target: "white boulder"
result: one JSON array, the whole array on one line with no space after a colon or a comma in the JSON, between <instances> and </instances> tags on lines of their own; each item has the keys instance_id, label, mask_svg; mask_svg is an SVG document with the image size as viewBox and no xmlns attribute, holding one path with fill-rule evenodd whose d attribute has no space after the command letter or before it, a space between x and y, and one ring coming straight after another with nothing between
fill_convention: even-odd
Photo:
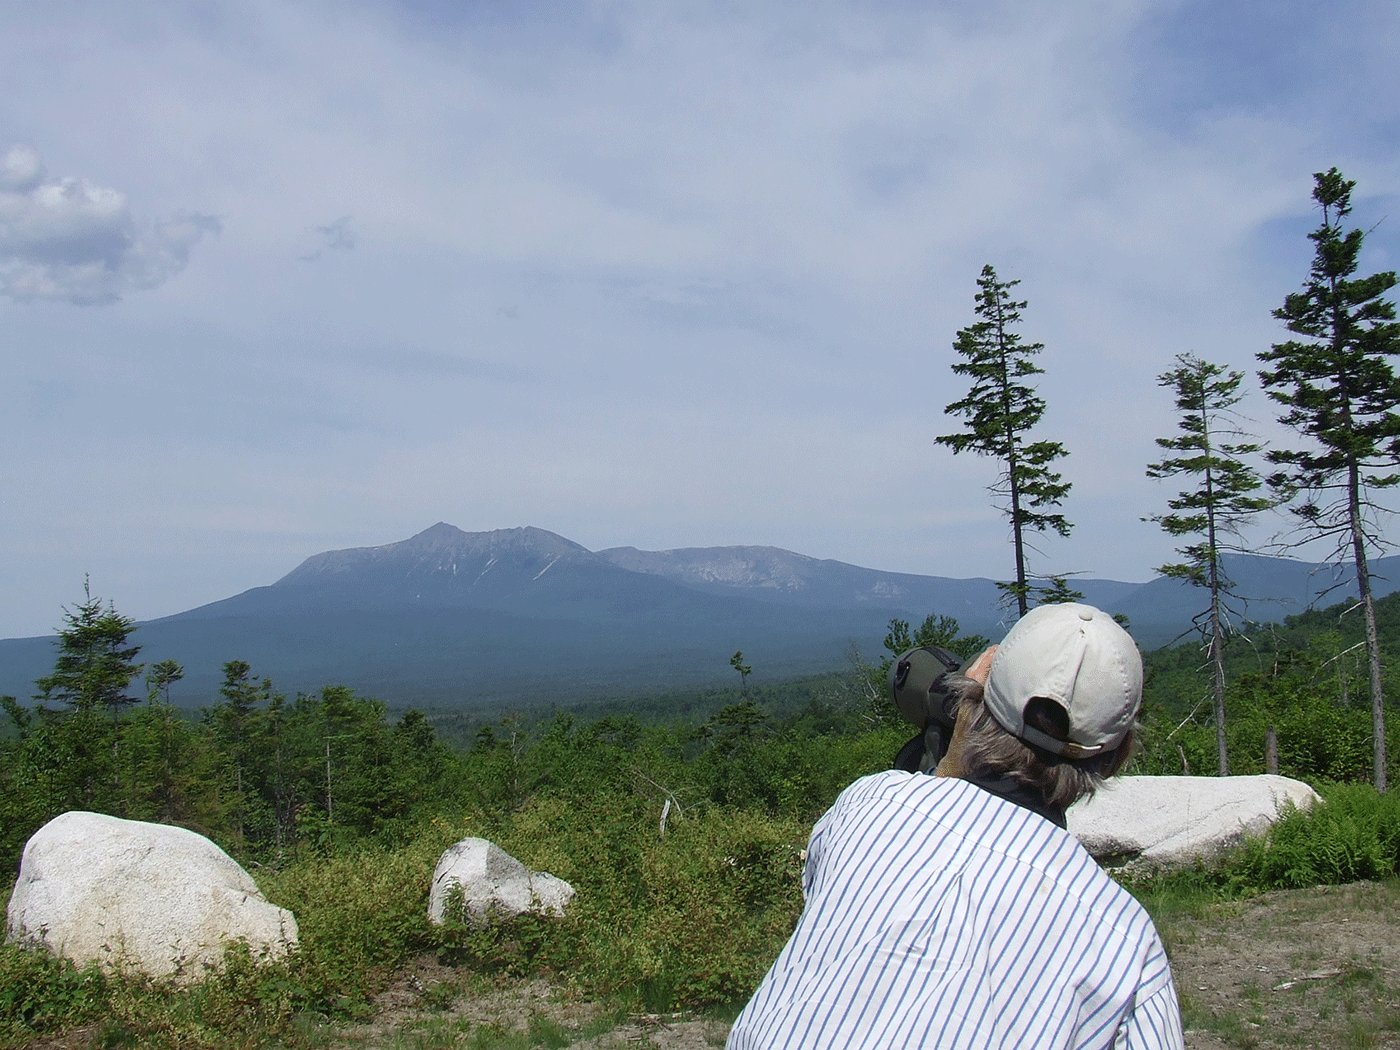
<instances>
[{"instance_id":1,"label":"white boulder","mask_svg":"<svg viewBox=\"0 0 1400 1050\"><path fill-rule=\"evenodd\" d=\"M1285 802L1306 809L1321 799L1306 783L1276 775L1223 777L1143 776L1116 777L1106 782L1093 797L1070 808L1067 814L1068 829L1100 863L1129 870L1151 872L1192 866L1238 843L1245 835L1261 833L1276 820Z\"/></svg>"},{"instance_id":2,"label":"white boulder","mask_svg":"<svg viewBox=\"0 0 1400 1050\"><path fill-rule=\"evenodd\" d=\"M208 838L178 827L122 819L90 812L74 811L59 815L37 831L27 843L7 911L6 941L43 947L80 965L94 961L159 977L196 978L219 966L227 943L244 939L256 956L275 959L298 943L298 927L293 914L266 901L247 872Z\"/></svg>"},{"instance_id":3,"label":"white boulder","mask_svg":"<svg viewBox=\"0 0 1400 1050\"><path fill-rule=\"evenodd\" d=\"M551 874L534 872L490 841L479 838L466 838L453 845L441 857L434 872L429 901L429 919L436 924L445 922L449 899L460 888L464 910L475 917L494 915L509 917L528 912L561 915L576 893L571 885Z\"/></svg>"}]
</instances>

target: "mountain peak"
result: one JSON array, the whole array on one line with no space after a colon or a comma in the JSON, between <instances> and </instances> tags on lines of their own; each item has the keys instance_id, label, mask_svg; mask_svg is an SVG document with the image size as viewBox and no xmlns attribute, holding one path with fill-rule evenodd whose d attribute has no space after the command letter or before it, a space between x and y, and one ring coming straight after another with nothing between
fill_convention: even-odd
<instances>
[{"instance_id":1,"label":"mountain peak","mask_svg":"<svg viewBox=\"0 0 1400 1050\"><path fill-rule=\"evenodd\" d=\"M585 547L549 531L530 526L484 532L468 533L446 522L439 522L407 539L377 546L327 551L310 557L280 580L279 584L303 583L370 567L396 567L411 572L445 571L455 574L458 562L509 555L554 559L569 555L593 556Z\"/></svg>"},{"instance_id":2,"label":"mountain peak","mask_svg":"<svg viewBox=\"0 0 1400 1050\"><path fill-rule=\"evenodd\" d=\"M552 556L567 553L591 553L585 547L555 533L532 526L468 533L446 522L439 522L408 539L374 548L361 548L368 550L431 551L449 549L458 552L478 553L527 552Z\"/></svg>"}]
</instances>

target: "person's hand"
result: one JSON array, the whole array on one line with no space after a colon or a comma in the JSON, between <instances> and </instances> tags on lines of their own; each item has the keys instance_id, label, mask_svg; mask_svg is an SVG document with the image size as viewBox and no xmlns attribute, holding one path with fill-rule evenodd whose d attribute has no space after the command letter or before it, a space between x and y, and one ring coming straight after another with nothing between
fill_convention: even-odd
<instances>
[{"instance_id":1,"label":"person's hand","mask_svg":"<svg viewBox=\"0 0 1400 1050\"><path fill-rule=\"evenodd\" d=\"M965 737L965 720L958 720L954 725L946 753L934 771L935 775L943 777L959 777L963 776L962 753ZM981 685L985 685L997 646L993 645L984 650L967 668L965 675Z\"/></svg>"},{"instance_id":2,"label":"person's hand","mask_svg":"<svg viewBox=\"0 0 1400 1050\"><path fill-rule=\"evenodd\" d=\"M997 649L997 645L992 645L982 652L967 670L967 676L980 684L985 684L988 676L992 659Z\"/></svg>"}]
</instances>

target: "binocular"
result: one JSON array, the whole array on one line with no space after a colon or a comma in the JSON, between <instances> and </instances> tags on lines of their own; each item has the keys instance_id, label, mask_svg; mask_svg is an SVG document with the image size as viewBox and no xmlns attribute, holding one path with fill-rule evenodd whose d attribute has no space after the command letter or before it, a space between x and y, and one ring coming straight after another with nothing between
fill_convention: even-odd
<instances>
[{"instance_id":1,"label":"binocular","mask_svg":"<svg viewBox=\"0 0 1400 1050\"><path fill-rule=\"evenodd\" d=\"M948 688L948 679L964 670L964 660L944 647L929 645L911 649L902 654L891 664L887 679L888 692L904 720L919 728L919 733L902 747L895 758L893 768L914 772L929 772L940 762L947 750L955 721L958 701Z\"/></svg>"}]
</instances>

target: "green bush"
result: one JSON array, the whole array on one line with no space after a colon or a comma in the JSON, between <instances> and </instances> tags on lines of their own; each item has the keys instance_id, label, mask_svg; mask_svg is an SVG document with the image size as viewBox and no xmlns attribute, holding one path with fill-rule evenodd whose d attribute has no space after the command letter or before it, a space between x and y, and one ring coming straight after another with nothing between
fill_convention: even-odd
<instances>
[{"instance_id":1,"label":"green bush","mask_svg":"<svg viewBox=\"0 0 1400 1050\"><path fill-rule=\"evenodd\" d=\"M80 969L43 951L28 950L14 945L4 945L0 950L0 1028L9 1043L18 1042L20 1037L64 1030L98 1019L107 1012L109 993L107 977L95 965Z\"/></svg>"},{"instance_id":2,"label":"green bush","mask_svg":"<svg viewBox=\"0 0 1400 1050\"><path fill-rule=\"evenodd\" d=\"M378 988L386 971L416 953L433 949L436 941L426 913L432 871L439 855L454 839L445 821L431 822L405 846L394 850L364 846L333 856L308 855L281 870L258 873L259 886L270 900L293 912L299 924L300 947L289 966L287 980L301 989L304 1005L327 1014L362 1014L368 996Z\"/></svg>"},{"instance_id":3,"label":"green bush","mask_svg":"<svg viewBox=\"0 0 1400 1050\"><path fill-rule=\"evenodd\" d=\"M1238 883L1257 889L1292 888L1384 878L1400 874L1400 795L1381 794L1365 784L1336 784L1324 787L1325 801L1309 810L1290 809L1263 836L1247 843L1230 865L1231 875Z\"/></svg>"},{"instance_id":4,"label":"green bush","mask_svg":"<svg viewBox=\"0 0 1400 1050\"><path fill-rule=\"evenodd\" d=\"M591 993L606 996L628 995L652 1011L730 1001L749 995L790 932L801 907L800 858L811 826L807 822L750 811L707 806L670 818L665 838L659 832L658 806L644 796L602 795L589 799L541 798L526 805L496 836L498 844L536 870L546 870L570 882L578 893L565 920L519 919L492 934L464 932L452 947L453 957L518 972L527 967L564 974Z\"/></svg>"}]
</instances>

